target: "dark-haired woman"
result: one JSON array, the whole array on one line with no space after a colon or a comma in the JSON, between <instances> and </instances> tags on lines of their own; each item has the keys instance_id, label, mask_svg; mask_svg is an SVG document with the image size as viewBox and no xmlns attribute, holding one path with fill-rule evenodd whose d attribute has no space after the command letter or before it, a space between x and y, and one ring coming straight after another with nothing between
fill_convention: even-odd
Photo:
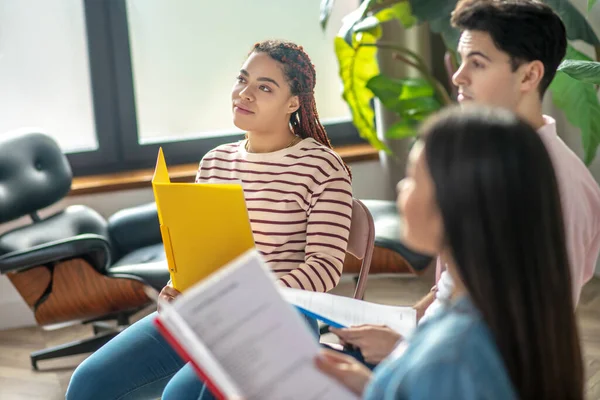
<instances>
[{"instance_id":1,"label":"dark-haired woman","mask_svg":"<svg viewBox=\"0 0 600 400\"><path fill-rule=\"evenodd\" d=\"M408 245L441 256L456 285L452 297L442 310L420 325L412 337L404 341L372 372L351 357L326 350L317 360L317 366L366 399L571 399L583 399L583 367L575 315L560 196L551 159L539 135L530 126L507 111L467 107L464 111L453 109L444 112L424 126L422 138L412 149L406 178L399 184L398 206L404 217L404 238Z\"/></svg>"}]
</instances>

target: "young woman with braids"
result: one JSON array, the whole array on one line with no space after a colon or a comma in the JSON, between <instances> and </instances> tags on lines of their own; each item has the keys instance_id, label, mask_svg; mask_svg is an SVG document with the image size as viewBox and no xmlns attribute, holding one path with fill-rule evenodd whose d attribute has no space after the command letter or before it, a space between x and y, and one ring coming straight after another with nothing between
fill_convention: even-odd
<instances>
[{"instance_id":1,"label":"young woman with braids","mask_svg":"<svg viewBox=\"0 0 600 400\"><path fill-rule=\"evenodd\" d=\"M246 132L246 139L218 147L206 154L200 165L195 182L207 183L226 180L242 180L256 246L283 286L326 292L336 286L340 278L346 250L352 211L351 175L348 167L333 150L317 113L314 95L316 72L308 56L301 47L289 42L265 41L255 45L239 72L232 90L233 124ZM197 399L203 387L190 365L186 365L155 329L151 315L132 325L83 362L73 374L66 397L75 400L95 399ZM160 301L172 301L179 293L168 285L160 293ZM316 330L316 321L307 320L312 328Z\"/></svg>"}]
</instances>

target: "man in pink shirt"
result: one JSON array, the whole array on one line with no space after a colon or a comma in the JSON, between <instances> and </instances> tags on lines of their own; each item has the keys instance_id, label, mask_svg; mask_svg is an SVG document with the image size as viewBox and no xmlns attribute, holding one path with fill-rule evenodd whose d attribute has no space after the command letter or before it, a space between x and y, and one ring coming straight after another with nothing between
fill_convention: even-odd
<instances>
[{"instance_id":1,"label":"man in pink shirt","mask_svg":"<svg viewBox=\"0 0 600 400\"><path fill-rule=\"evenodd\" d=\"M582 287L593 275L600 247L600 188L586 167L557 135L555 120L542 114L542 99L556 72L557 68L565 55L567 42L565 28L561 20L550 7L540 2L529 0L465 0L458 3L453 13L452 24L462 31L458 48L462 63L452 79L459 90L459 101L463 104L474 102L507 108L515 112L535 127L546 145L554 164L562 200L569 256L572 274L573 296L577 305ZM365 360L371 363L377 363L390 353L401 336L385 327L364 326L335 332L346 343L360 347L362 354L376 355ZM443 261L439 259L437 265L438 279L437 284L428 295L415 305L418 318L424 321L452 296L453 283L449 275L443 271Z\"/></svg>"},{"instance_id":2,"label":"man in pink shirt","mask_svg":"<svg viewBox=\"0 0 600 400\"><path fill-rule=\"evenodd\" d=\"M561 194L569 257L571 266L574 303L577 304L583 285L592 278L600 248L600 188L587 168L574 152L570 150L557 134L555 120L542 114L542 98L566 52L566 34L564 24L548 5L533 1L477 1L468 0L459 2L453 13L452 24L462 31L458 47L462 63L452 79L459 90L459 103L464 104L472 101L507 108L514 111L533 125L541 136L552 158ZM416 308L422 312L436 294L437 300L427 310L426 315L430 315L451 295L452 285L448 274L444 272L443 261L437 261L438 290L427 296Z\"/></svg>"}]
</instances>

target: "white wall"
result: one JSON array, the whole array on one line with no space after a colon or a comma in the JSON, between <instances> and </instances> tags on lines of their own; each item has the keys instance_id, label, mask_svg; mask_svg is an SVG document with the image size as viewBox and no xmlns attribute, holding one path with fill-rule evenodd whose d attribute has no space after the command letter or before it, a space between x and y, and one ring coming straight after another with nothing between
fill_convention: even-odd
<instances>
[{"instance_id":1,"label":"white wall","mask_svg":"<svg viewBox=\"0 0 600 400\"><path fill-rule=\"evenodd\" d=\"M69 205L78 204L84 204L96 210L104 216L107 217L124 208L138 205L153 201L152 189L147 188L99 194L70 197L52 207L41 212L41 216L47 216ZM33 314L5 276L0 276L0 330L14 327L35 325ZM350 164L353 174L353 190L355 197L363 199L385 199L386 193L382 179L377 179L383 175L383 171L378 161L370 161ZM1 233L20 225L29 223L29 219L25 218L9 224L2 225L0 229Z\"/></svg>"}]
</instances>

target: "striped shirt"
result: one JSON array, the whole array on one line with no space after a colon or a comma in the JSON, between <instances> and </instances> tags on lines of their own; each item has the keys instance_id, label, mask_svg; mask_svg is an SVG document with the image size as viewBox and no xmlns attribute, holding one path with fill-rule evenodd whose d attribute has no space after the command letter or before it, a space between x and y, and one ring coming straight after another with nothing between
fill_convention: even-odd
<instances>
[{"instance_id":1,"label":"striped shirt","mask_svg":"<svg viewBox=\"0 0 600 400\"><path fill-rule=\"evenodd\" d=\"M220 146L206 154L202 160L196 178L196 183L209 183L241 180L243 188L256 247L284 286L314 291L325 292L335 287L340 279L349 236L352 210L352 192L350 178L340 158L335 152L310 137L291 147L270 153L248 153L245 149L246 140Z\"/></svg>"}]
</instances>

